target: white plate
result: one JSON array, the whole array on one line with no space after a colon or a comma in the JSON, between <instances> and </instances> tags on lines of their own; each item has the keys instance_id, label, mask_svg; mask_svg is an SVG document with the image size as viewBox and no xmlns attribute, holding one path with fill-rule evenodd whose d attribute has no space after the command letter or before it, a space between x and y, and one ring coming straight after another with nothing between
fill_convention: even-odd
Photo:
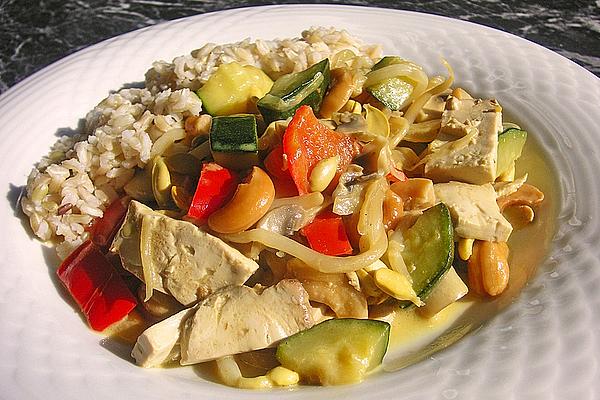
<instances>
[{"instance_id":1,"label":"white plate","mask_svg":"<svg viewBox=\"0 0 600 400\"><path fill-rule=\"evenodd\" d=\"M600 255L598 163L600 123L600 80L561 56L525 40L481 26L435 16L382 9L336 6L277 6L226 11L177 20L117 37L76 53L31 76L0 97L0 163L4 190L0 217L4 241L0 244L2 273L0 280L0 397L14 399L37 398L51 399L164 398L284 398L523 399L592 399L600 393ZM380 374L360 385L332 388L308 388L267 393L234 390L198 379L192 369L144 370L113 354L111 346L92 333L61 295L53 274L58 261L32 238L15 208L16 197L34 163L47 152L60 130L77 128L78 120L100 100L123 84L142 80L153 59L169 60L209 41L223 43L247 38L294 37L311 24L344 28L367 41L384 45L387 54L398 54L424 65L429 72L442 72L439 57L444 56L455 69L459 83L476 92L498 97L506 110L523 121L552 159L561 184L559 225L550 256L520 298L480 330L444 351L399 372Z\"/></svg>"}]
</instances>

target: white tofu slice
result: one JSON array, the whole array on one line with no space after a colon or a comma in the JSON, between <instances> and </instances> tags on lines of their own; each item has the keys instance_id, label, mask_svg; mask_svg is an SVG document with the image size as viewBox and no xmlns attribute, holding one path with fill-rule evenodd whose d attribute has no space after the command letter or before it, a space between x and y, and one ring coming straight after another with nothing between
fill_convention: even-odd
<instances>
[{"instance_id":1,"label":"white tofu slice","mask_svg":"<svg viewBox=\"0 0 600 400\"><path fill-rule=\"evenodd\" d=\"M453 98L447 102L452 104L453 109L447 109L443 112L439 137L430 146L431 155L425 165L425 175L436 182L445 182L456 180L476 184L482 184L494 181L496 177L498 133L502 128L502 116L500 106L493 100L466 99L462 100Z\"/></svg>"},{"instance_id":2,"label":"white tofu slice","mask_svg":"<svg viewBox=\"0 0 600 400\"><path fill-rule=\"evenodd\" d=\"M512 231L512 226L501 213L496 202L496 192L491 184L475 185L458 182L434 184L434 190L438 201L442 202L448 207L451 214L456 233L459 237L491 241L506 242Z\"/></svg>"},{"instance_id":3,"label":"white tofu slice","mask_svg":"<svg viewBox=\"0 0 600 400\"><path fill-rule=\"evenodd\" d=\"M145 266L153 280L149 284L155 289L171 295L182 304L190 305L218 290L231 285L242 285L258 268L258 264L241 253L220 239L202 230L189 222L177 220L155 212L140 203L132 201L123 225L115 237L110 250L119 253L124 268L136 275L140 280L145 281L140 248L141 244L140 234L142 223L147 226L148 253Z\"/></svg>"},{"instance_id":4,"label":"white tofu slice","mask_svg":"<svg viewBox=\"0 0 600 400\"><path fill-rule=\"evenodd\" d=\"M138 365L147 368L157 367L169 361L177 360L179 356L177 349L182 328L187 318L194 313L195 308L189 308L178 313L146 329L138 338L134 346L131 354Z\"/></svg>"},{"instance_id":5,"label":"white tofu slice","mask_svg":"<svg viewBox=\"0 0 600 400\"><path fill-rule=\"evenodd\" d=\"M244 286L227 288L212 295L197 305L195 314L187 320L181 339L181 365L188 365L216 359L225 356L269 347L274 345L281 340L298 332L309 328L314 324L313 311L306 292L298 280L283 280L276 285L266 289L261 293L255 289Z\"/></svg>"}]
</instances>

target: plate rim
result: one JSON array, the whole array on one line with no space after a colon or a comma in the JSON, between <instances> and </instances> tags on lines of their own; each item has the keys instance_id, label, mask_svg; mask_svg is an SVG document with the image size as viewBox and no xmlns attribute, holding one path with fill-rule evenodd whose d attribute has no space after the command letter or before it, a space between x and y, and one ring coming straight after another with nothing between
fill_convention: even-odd
<instances>
[{"instance_id":1,"label":"plate rim","mask_svg":"<svg viewBox=\"0 0 600 400\"><path fill-rule=\"evenodd\" d=\"M298 5L282 5L260 6L236 8L191 16L179 18L174 20L165 21L158 24L142 28L109 38L90 46L88 46L54 62L34 73L10 88L0 96L0 109L5 106L4 102L8 102L13 92L16 92L38 79L42 79L44 75L53 70L60 67L73 59L78 58L87 53L101 50L111 43L121 40L127 40L143 32L154 29L160 30L170 25L174 25L182 21L213 15L221 14L236 13L241 10L254 9L287 9L305 6L300 4ZM536 43L504 31L498 29L475 23L439 15L412 11L391 9L379 7L361 6L339 5L332 4L326 5L317 5L311 4L310 7L345 10L360 9L373 9L389 11L400 14L431 18L439 18L443 20L449 20L460 23L474 26L479 29L483 29L509 36L527 43L527 45L534 45L558 57L564 62L565 60L579 69L588 73L591 77L596 78L595 83L600 85L600 79L589 71L576 63L561 55Z\"/></svg>"}]
</instances>

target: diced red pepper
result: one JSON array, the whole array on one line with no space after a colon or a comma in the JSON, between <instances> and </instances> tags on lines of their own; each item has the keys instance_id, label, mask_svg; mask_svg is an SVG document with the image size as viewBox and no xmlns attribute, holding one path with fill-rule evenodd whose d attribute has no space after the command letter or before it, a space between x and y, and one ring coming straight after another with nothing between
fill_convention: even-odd
<instances>
[{"instance_id":1,"label":"diced red pepper","mask_svg":"<svg viewBox=\"0 0 600 400\"><path fill-rule=\"evenodd\" d=\"M90 230L90 234L93 242L101 248L106 249L111 242L120 227L125 216L130 199L126 197L124 198L120 198L112 202L105 210L102 217L95 220Z\"/></svg>"},{"instance_id":2,"label":"diced red pepper","mask_svg":"<svg viewBox=\"0 0 600 400\"><path fill-rule=\"evenodd\" d=\"M358 142L349 136L333 131L318 121L310 107L305 105L298 109L290 122L283 136L283 151L287 158L288 168L300 194L304 194L310 192L309 178L313 168L320 160L339 155L338 174L330 186L335 186L340 174L351 163L352 159L358 155L360 148Z\"/></svg>"},{"instance_id":3,"label":"diced red pepper","mask_svg":"<svg viewBox=\"0 0 600 400\"><path fill-rule=\"evenodd\" d=\"M330 211L324 211L317 216L313 221L302 229L302 232L305 236L310 247L314 250L323 254L335 256L352 254L353 250L346 232L342 217Z\"/></svg>"},{"instance_id":4,"label":"diced red pepper","mask_svg":"<svg viewBox=\"0 0 600 400\"><path fill-rule=\"evenodd\" d=\"M291 179L291 176L287 168L287 163L284 158L283 147L282 145L278 145L272 149L264 160L264 164L265 168L269 174L273 177L283 179Z\"/></svg>"},{"instance_id":5,"label":"diced red pepper","mask_svg":"<svg viewBox=\"0 0 600 400\"><path fill-rule=\"evenodd\" d=\"M79 247L65 259L57 271L58 277L68 290L84 314L91 328L97 331L102 331L111 325L121 320L131 312L137 305L136 299L124 282L122 278L100 250L92 241L88 240Z\"/></svg>"},{"instance_id":6,"label":"diced red pepper","mask_svg":"<svg viewBox=\"0 0 600 400\"><path fill-rule=\"evenodd\" d=\"M287 164L284 158L283 147L282 145L278 145L270 152L264 160L264 164L265 168L271 177L274 185L277 197L289 197L299 195L295 184L287 168Z\"/></svg>"},{"instance_id":7,"label":"diced red pepper","mask_svg":"<svg viewBox=\"0 0 600 400\"><path fill-rule=\"evenodd\" d=\"M272 177L272 181L275 189L275 194L276 198L289 197L297 196L298 192L297 188L293 180L289 176L287 179L283 179Z\"/></svg>"},{"instance_id":8,"label":"diced red pepper","mask_svg":"<svg viewBox=\"0 0 600 400\"><path fill-rule=\"evenodd\" d=\"M228 201L232 196L239 182L237 175L232 171L213 162L203 164L195 193L188 211L188 216L199 221L203 222L215 211Z\"/></svg>"}]
</instances>

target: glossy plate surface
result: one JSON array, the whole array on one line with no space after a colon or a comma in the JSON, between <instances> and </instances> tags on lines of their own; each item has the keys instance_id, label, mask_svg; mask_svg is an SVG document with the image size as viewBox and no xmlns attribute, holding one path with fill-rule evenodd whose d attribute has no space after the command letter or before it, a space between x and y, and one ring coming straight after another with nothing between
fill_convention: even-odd
<instances>
[{"instance_id":1,"label":"glossy plate surface","mask_svg":"<svg viewBox=\"0 0 600 400\"><path fill-rule=\"evenodd\" d=\"M0 97L0 162L4 192L0 216L2 227L0 297L0 385L3 399L137 398L142 399L216 398L255 399L275 398L382 399L594 399L600 391L600 234L598 220L600 209L599 161L600 149L600 79L561 56L525 40L481 26L435 16L390 10L339 6L278 6L227 11L182 19L123 35L69 56L20 83ZM247 38L294 37L311 25L337 26L369 42L383 44L386 54L397 54L423 65L429 73L443 72L439 57L445 57L455 70L459 84L478 94L498 97L505 110L525 123L552 161L560 183L560 204L558 230L547 260L521 296L485 326L448 349L401 371L380 374L359 385L334 388L304 388L266 393L234 390L199 379L193 369L145 370L114 354L120 350L89 331L75 310L62 297L53 273L59 261L30 236L25 221L15 206L20 189L34 163L45 154L58 135L77 128L79 119L105 96L125 84L140 81L154 59L170 60L207 42L226 43Z\"/></svg>"}]
</instances>

